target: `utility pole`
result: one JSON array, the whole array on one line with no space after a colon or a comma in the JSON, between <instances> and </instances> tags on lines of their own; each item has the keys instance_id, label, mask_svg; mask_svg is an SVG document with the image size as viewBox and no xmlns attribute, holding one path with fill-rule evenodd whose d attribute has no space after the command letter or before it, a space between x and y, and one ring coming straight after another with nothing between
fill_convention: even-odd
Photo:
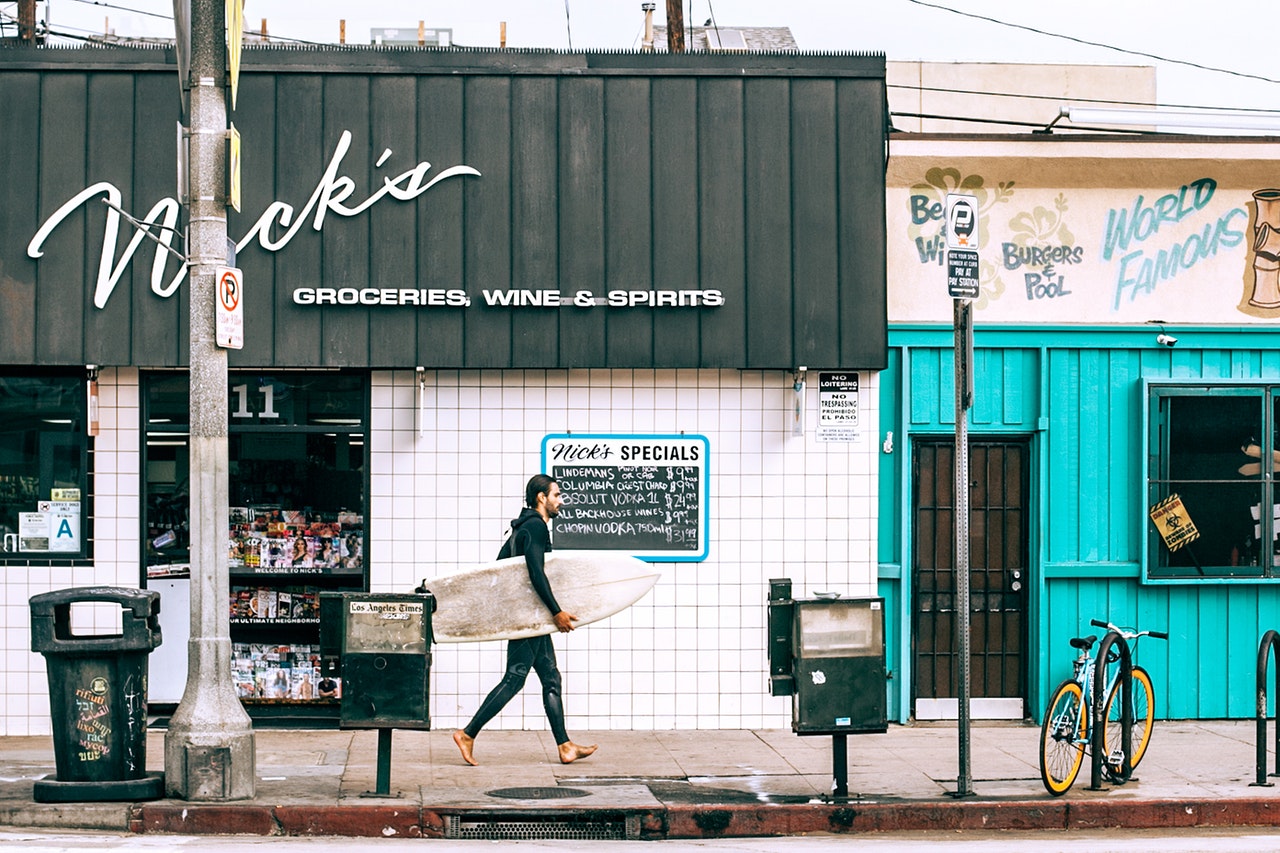
<instances>
[{"instance_id":1,"label":"utility pole","mask_svg":"<svg viewBox=\"0 0 1280 853\"><path fill-rule=\"evenodd\" d=\"M165 789L170 796L190 800L233 800L253 798L256 784L255 743L251 722L235 692L230 668L231 650L228 607L229 583L227 542L228 504L228 379L226 351L217 346L215 334L215 267L228 265L225 176L228 129L226 94L227 66L225 0L174 0L190 7L190 79L181 82L190 89L188 244L190 323L190 466L191 626L186 687L165 737Z\"/></svg>"},{"instance_id":2,"label":"utility pole","mask_svg":"<svg viewBox=\"0 0 1280 853\"><path fill-rule=\"evenodd\" d=\"M18 7L18 25L19 41L24 44L36 44L36 0L19 0Z\"/></svg>"},{"instance_id":3,"label":"utility pole","mask_svg":"<svg viewBox=\"0 0 1280 853\"><path fill-rule=\"evenodd\" d=\"M666 5L667 15L668 47L669 53L685 53L685 42L682 0L667 0Z\"/></svg>"}]
</instances>

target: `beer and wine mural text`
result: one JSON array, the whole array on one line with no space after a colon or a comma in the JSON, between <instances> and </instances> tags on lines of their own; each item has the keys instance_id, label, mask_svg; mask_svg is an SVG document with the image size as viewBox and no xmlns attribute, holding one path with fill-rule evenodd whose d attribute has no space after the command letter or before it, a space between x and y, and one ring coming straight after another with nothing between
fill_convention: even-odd
<instances>
[{"instance_id":1,"label":"beer and wine mural text","mask_svg":"<svg viewBox=\"0 0 1280 853\"><path fill-rule=\"evenodd\" d=\"M1151 321L1209 323L1271 322L1280 317L1280 188L1224 189L1212 175L1192 174L1175 185L1136 189L1023 187L1015 175L1004 179L939 167L927 170L921 181L906 189L889 187L890 280L900 282L889 294L891 321L950 321L951 308L944 284L944 204L948 191L975 195L980 219L980 293L974 304L986 321L1058 323L1135 323Z\"/></svg>"}]
</instances>

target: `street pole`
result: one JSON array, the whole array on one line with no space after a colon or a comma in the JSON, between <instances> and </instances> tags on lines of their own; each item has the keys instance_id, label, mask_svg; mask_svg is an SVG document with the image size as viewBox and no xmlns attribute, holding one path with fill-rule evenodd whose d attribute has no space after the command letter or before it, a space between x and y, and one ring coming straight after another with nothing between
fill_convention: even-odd
<instances>
[{"instance_id":1,"label":"street pole","mask_svg":"<svg viewBox=\"0 0 1280 853\"><path fill-rule=\"evenodd\" d=\"M968 299L954 299L955 414L955 594L956 634L958 661L958 770L956 797L972 796L973 790L970 752L971 732L970 705L971 668L969 515L970 511L969 481L970 477L967 412L972 403L972 331L971 304Z\"/></svg>"},{"instance_id":2,"label":"street pole","mask_svg":"<svg viewBox=\"0 0 1280 853\"><path fill-rule=\"evenodd\" d=\"M946 198L944 232L947 250L948 291L953 300L955 411L954 489L954 581L955 645L957 650L958 758L957 797L973 796L970 758L971 614L969 521L970 499L970 471L967 414L973 403L973 352L972 299L980 295L979 222L978 200L973 194L948 193Z\"/></svg>"},{"instance_id":3,"label":"street pole","mask_svg":"<svg viewBox=\"0 0 1280 853\"><path fill-rule=\"evenodd\" d=\"M165 786L169 796L191 800L233 800L253 798L256 784L255 745L251 722L235 692L231 672L227 535L228 507L228 381L226 352L215 344L215 267L228 264L225 172L228 122L224 87L227 76L225 0L191 0L190 125L188 248L190 300L190 466L191 624L186 687L165 736Z\"/></svg>"}]
</instances>

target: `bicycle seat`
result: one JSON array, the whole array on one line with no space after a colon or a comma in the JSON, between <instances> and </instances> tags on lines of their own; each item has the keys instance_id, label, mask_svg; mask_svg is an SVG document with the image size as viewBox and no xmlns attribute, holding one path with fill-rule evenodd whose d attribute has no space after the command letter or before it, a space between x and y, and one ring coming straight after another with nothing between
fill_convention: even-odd
<instances>
[{"instance_id":1,"label":"bicycle seat","mask_svg":"<svg viewBox=\"0 0 1280 853\"><path fill-rule=\"evenodd\" d=\"M1088 635L1090 636L1073 638L1070 641L1070 645L1075 648L1079 649L1083 651L1088 651L1097 640L1096 635Z\"/></svg>"}]
</instances>

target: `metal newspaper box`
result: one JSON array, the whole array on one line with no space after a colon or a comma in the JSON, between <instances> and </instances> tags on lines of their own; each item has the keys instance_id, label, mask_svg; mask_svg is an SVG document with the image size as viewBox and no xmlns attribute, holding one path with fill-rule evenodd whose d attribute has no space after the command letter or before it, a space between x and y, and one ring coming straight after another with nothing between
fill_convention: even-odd
<instances>
[{"instance_id":1,"label":"metal newspaper box","mask_svg":"<svg viewBox=\"0 0 1280 853\"><path fill-rule=\"evenodd\" d=\"M887 731L887 702L883 598L838 599L831 596L799 601L791 598L790 580L772 580L769 607L769 641L772 694L793 696L793 731L802 735L839 735L853 733L877 733Z\"/></svg>"},{"instance_id":2,"label":"metal newspaper box","mask_svg":"<svg viewBox=\"0 0 1280 853\"><path fill-rule=\"evenodd\" d=\"M341 663L343 685L340 718L341 728L430 729L428 702L431 636L431 614L434 608L434 597L428 594L341 593L332 595L340 598Z\"/></svg>"}]
</instances>

